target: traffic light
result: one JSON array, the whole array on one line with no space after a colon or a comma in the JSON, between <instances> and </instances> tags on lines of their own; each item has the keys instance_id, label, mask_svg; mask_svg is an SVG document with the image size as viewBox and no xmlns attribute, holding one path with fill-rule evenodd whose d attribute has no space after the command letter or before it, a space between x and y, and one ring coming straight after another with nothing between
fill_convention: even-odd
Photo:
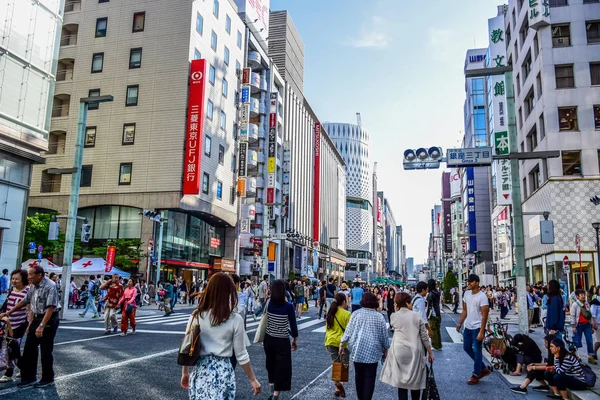
<instances>
[{"instance_id":1,"label":"traffic light","mask_svg":"<svg viewBox=\"0 0 600 400\"><path fill-rule=\"evenodd\" d=\"M590 200L593 204L597 206L598 205L600 205L600 196L596 195L592 197L591 196Z\"/></svg>"},{"instance_id":2,"label":"traffic light","mask_svg":"<svg viewBox=\"0 0 600 400\"><path fill-rule=\"evenodd\" d=\"M441 147L433 147L427 148L409 149L404 152L403 165L405 170L424 169L439 169L443 156L443 151Z\"/></svg>"},{"instance_id":3,"label":"traffic light","mask_svg":"<svg viewBox=\"0 0 600 400\"><path fill-rule=\"evenodd\" d=\"M54 221L56 222L50 222L49 226L48 239L49 240L53 241L54 240L58 240L59 234L60 225L59 222Z\"/></svg>"},{"instance_id":4,"label":"traffic light","mask_svg":"<svg viewBox=\"0 0 600 400\"><path fill-rule=\"evenodd\" d=\"M90 238L91 238L91 225L85 223L82 225L81 236L81 242L84 243L88 243Z\"/></svg>"},{"instance_id":5,"label":"traffic light","mask_svg":"<svg viewBox=\"0 0 600 400\"><path fill-rule=\"evenodd\" d=\"M148 210L144 210L142 214L146 217L156 222L161 222L161 213L156 211Z\"/></svg>"}]
</instances>

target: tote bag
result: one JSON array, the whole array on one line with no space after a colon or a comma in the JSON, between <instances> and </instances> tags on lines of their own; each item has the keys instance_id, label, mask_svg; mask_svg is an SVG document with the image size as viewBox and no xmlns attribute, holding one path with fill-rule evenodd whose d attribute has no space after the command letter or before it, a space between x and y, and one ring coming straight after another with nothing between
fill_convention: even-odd
<instances>
[{"instance_id":1,"label":"tote bag","mask_svg":"<svg viewBox=\"0 0 600 400\"><path fill-rule=\"evenodd\" d=\"M200 338L201 330L200 328L199 313L195 311L192 315L189 329L186 332L179 349L178 354L178 364L184 366L194 366L200 358L201 343Z\"/></svg>"},{"instance_id":2,"label":"tote bag","mask_svg":"<svg viewBox=\"0 0 600 400\"><path fill-rule=\"evenodd\" d=\"M257 329L255 335L253 343L260 343L264 341L265 333L266 335L266 329L268 321L268 314L267 312L270 301L269 299L266 304Z\"/></svg>"},{"instance_id":3,"label":"tote bag","mask_svg":"<svg viewBox=\"0 0 600 400\"><path fill-rule=\"evenodd\" d=\"M423 392L421 399L424 400L439 400L440 396L437 387L432 366L431 363L427 369L427 374L426 387Z\"/></svg>"}]
</instances>

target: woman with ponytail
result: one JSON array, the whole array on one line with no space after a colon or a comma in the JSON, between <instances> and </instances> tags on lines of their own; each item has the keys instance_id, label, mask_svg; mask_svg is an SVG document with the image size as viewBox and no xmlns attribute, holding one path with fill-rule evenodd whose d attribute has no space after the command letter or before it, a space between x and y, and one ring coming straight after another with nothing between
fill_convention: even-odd
<instances>
[{"instance_id":1,"label":"woman with ponytail","mask_svg":"<svg viewBox=\"0 0 600 400\"><path fill-rule=\"evenodd\" d=\"M346 310L347 300L345 294L337 292L326 316L326 328L325 345L327 350L330 354L332 362L341 362L344 364L349 364L349 352L347 348L344 349L343 354L340 354L339 349L342 337L350 320L351 313ZM346 397L345 390L342 382L335 382L335 397L339 396Z\"/></svg>"}]
</instances>

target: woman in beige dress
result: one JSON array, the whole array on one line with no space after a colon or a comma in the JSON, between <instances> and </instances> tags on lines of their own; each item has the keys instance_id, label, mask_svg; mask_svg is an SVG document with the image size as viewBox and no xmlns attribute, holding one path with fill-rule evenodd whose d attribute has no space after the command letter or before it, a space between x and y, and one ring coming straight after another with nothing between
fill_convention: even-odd
<instances>
[{"instance_id":1,"label":"woman in beige dress","mask_svg":"<svg viewBox=\"0 0 600 400\"><path fill-rule=\"evenodd\" d=\"M433 362L434 358L427 330L421 316L412 311L411 296L406 293L397 293L394 300L396 313L391 314L390 327L394 329L394 333L391 346L380 376L381 381L398 388L398 400L408 400L408 392L410 389L412 400L420 399L420 390L425 388L427 375L426 361Z\"/></svg>"}]
</instances>

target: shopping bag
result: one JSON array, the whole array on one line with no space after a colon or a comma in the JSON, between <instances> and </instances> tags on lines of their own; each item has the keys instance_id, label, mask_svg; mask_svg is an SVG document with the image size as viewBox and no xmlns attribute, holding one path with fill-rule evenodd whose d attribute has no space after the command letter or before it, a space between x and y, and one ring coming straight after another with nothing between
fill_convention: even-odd
<instances>
[{"instance_id":1,"label":"shopping bag","mask_svg":"<svg viewBox=\"0 0 600 400\"><path fill-rule=\"evenodd\" d=\"M259 343L264 341L268 319L268 315L267 310L269 305L270 299L266 304L262 315L257 329L255 335L254 339L254 343Z\"/></svg>"},{"instance_id":2,"label":"shopping bag","mask_svg":"<svg viewBox=\"0 0 600 400\"><path fill-rule=\"evenodd\" d=\"M349 365L338 361L334 361L332 367L332 381L337 382L348 382L349 378Z\"/></svg>"},{"instance_id":3,"label":"shopping bag","mask_svg":"<svg viewBox=\"0 0 600 400\"><path fill-rule=\"evenodd\" d=\"M303 312L307 312L308 310L308 306L305 302L305 304L303 304L302 309Z\"/></svg>"},{"instance_id":4,"label":"shopping bag","mask_svg":"<svg viewBox=\"0 0 600 400\"><path fill-rule=\"evenodd\" d=\"M426 387L423 392L421 399L424 400L439 400L440 396L437 387L432 366L431 363L427 369L427 374Z\"/></svg>"}]
</instances>

